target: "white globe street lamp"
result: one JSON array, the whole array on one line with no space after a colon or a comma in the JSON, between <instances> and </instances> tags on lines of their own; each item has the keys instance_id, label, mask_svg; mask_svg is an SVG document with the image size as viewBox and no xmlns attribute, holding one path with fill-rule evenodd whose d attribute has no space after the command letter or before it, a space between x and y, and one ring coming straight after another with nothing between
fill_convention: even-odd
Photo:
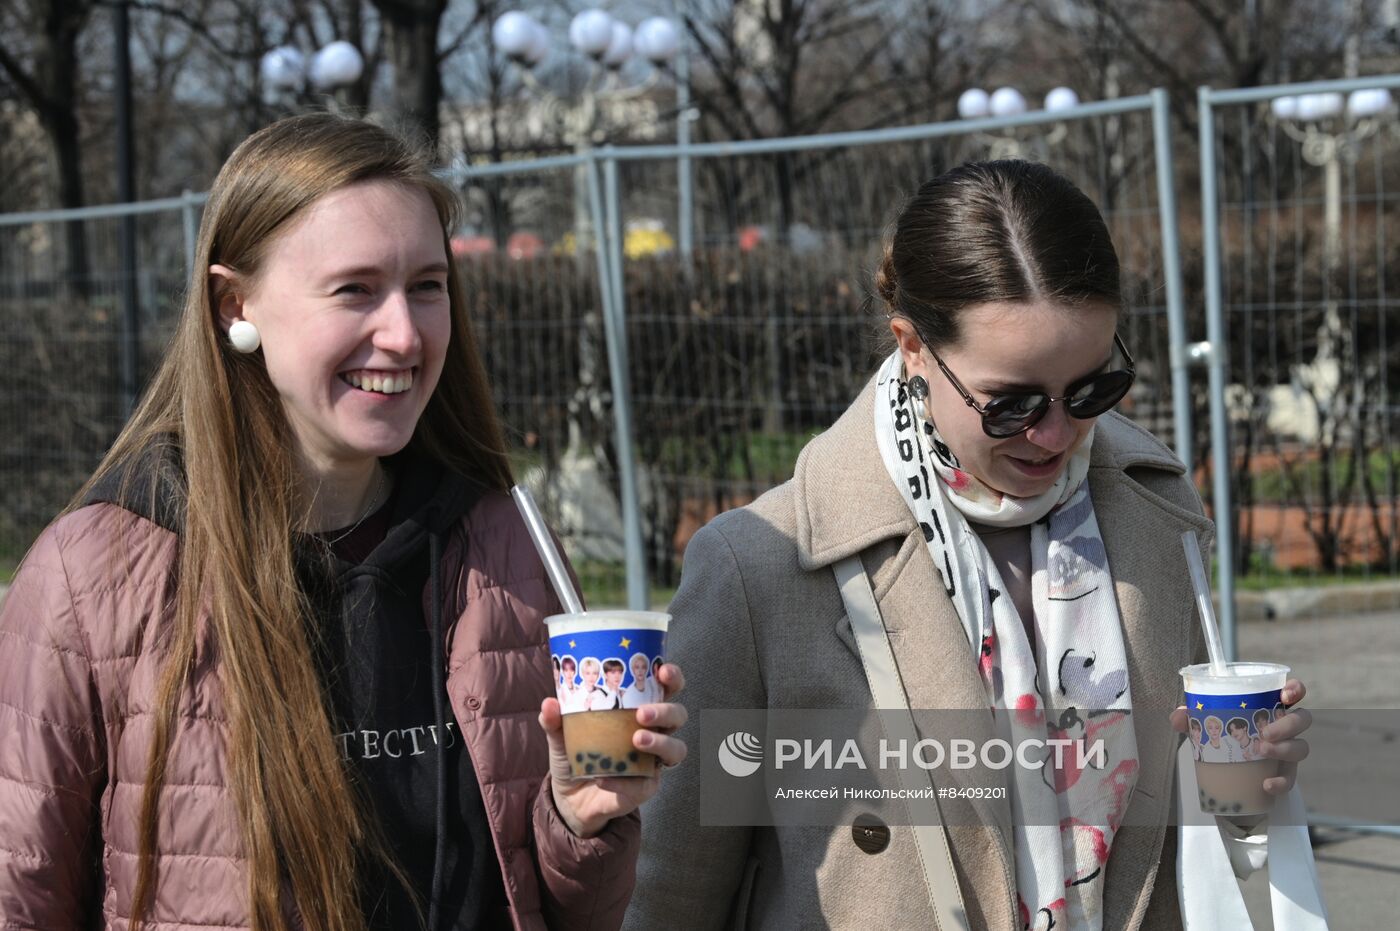
<instances>
[{"instance_id":1,"label":"white globe street lamp","mask_svg":"<svg viewBox=\"0 0 1400 931\"><path fill-rule=\"evenodd\" d=\"M1317 93L1300 95L1297 99L1296 119L1307 122L1333 118L1342 114L1345 108L1344 96L1338 93Z\"/></svg>"},{"instance_id":2,"label":"white globe street lamp","mask_svg":"<svg viewBox=\"0 0 1400 931\"><path fill-rule=\"evenodd\" d=\"M260 64L261 79L270 86L279 90L291 90L302 86L305 78L305 60L301 52L293 46L282 46L273 49L263 55Z\"/></svg>"},{"instance_id":3,"label":"white globe street lamp","mask_svg":"<svg viewBox=\"0 0 1400 931\"><path fill-rule=\"evenodd\" d=\"M679 34L672 21L664 17L652 17L643 21L637 28L633 37L634 50L658 66L675 58L679 49Z\"/></svg>"},{"instance_id":4,"label":"white globe street lamp","mask_svg":"<svg viewBox=\"0 0 1400 931\"><path fill-rule=\"evenodd\" d=\"M1025 113L1027 109L1027 104L1024 96L1016 88L1002 87L993 92L990 98L989 107L991 115L995 117L1003 117L1019 115Z\"/></svg>"},{"instance_id":5,"label":"white globe street lamp","mask_svg":"<svg viewBox=\"0 0 1400 931\"><path fill-rule=\"evenodd\" d=\"M496 48L513 60L526 60L535 42L537 21L527 14L517 11L510 11L499 17L492 25L491 37Z\"/></svg>"},{"instance_id":6,"label":"white globe street lamp","mask_svg":"<svg viewBox=\"0 0 1400 931\"><path fill-rule=\"evenodd\" d=\"M1073 89L1061 86L1053 89L1046 95L1043 108L1050 112L1060 112L1072 109L1078 106L1080 102L1077 94Z\"/></svg>"},{"instance_id":7,"label":"white globe street lamp","mask_svg":"<svg viewBox=\"0 0 1400 931\"><path fill-rule=\"evenodd\" d=\"M990 98L986 91L979 88L970 88L960 95L957 104L957 110L961 119L978 119L987 116L990 110Z\"/></svg>"},{"instance_id":8,"label":"white globe street lamp","mask_svg":"<svg viewBox=\"0 0 1400 931\"><path fill-rule=\"evenodd\" d=\"M319 88L327 91L352 84L359 79L363 72L364 64L363 56L353 44L343 40L330 42L313 57L309 71L309 75L313 84Z\"/></svg>"},{"instance_id":9,"label":"white globe street lamp","mask_svg":"<svg viewBox=\"0 0 1400 931\"><path fill-rule=\"evenodd\" d=\"M1325 258L1329 269L1335 268L1341 256L1341 166L1343 161L1353 162L1357 158L1360 144L1379 131L1383 118L1391 112L1393 102L1390 90L1373 88L1354 91L1348 96L1335 92L1317 93L1281 97L1271 100L1269 110L1275 124L1300 145L1303 159L1310 164L1324 169L1324 194Z\"/></svg>"},{"instance_id":10,"label":"white globe street lamp","mask_svg":"<svg viewBox=\"0 0 1400 931\"><path fill-rule=\"evenodd\" d=\"M1293 96L1283 96L1271 101L1270 108L1274 117L1279 120L1292 120L1298 117L1298 98Z\"/></svg>"},{"instance_id":11,"label":"white globe street lamp","mask_svg":"<svg viewBox=\"0 0 1400 931\"><path fill-rule=\"evenodd\" d=\"M577 14L570 23L569 34L570 41L581 53L598 59L605 54L614 40L613 23L612 17L604 11L597 9L590 9Z\"/></svg>"},{"instance_id":12,"label":"white globe street lamp","mask_svg":"<svg viewBox=\"0 0 1400 931\"><path fill-rule=\"evenodd\" d=\"M1390 110L1393 103L1391 92L1387 89L1368 89L1353 92L1348 98L1346 108L1348 115L1356 119L1361 119L1378 116Z\"/></svg>"},{"instance_id":13,"label":"white globe street lamp","mask_svg":"<svg viewBox=\"0 0 1400 931\"><path fill-rule=\"evenodd\" d=\"M630 26L620 21L614 20L611 25L611 39L601 58L602 63L607 67L615 70L621 68L631 56L633 49L633 31Z\"/></svg>"},{"instance_id":14,"label":"white globe street lamp","mask_svg":"<svg viewBox=\"0 0 1400 931\"><path fill-rule=\"evenodd\" d=\"M699 116L690 106L688 63L682 48L682 34L674 20L656 15L643 20L635 29L604 11L595 7L576 14L569 23L568 38L573 48L606 69L607 85L600 88L590 79L575 105L568 105L530 73L532 68L546 57L551 43L549 31L534 17L519 11L505 12L492 23L491 35L494 46L522 69L523 82L549 106L562 114L566 140L578 150L591 146L599 116L598 98L603 92L613 99L639 96L650 91L656 73L674 63L677 100L677 147L683 152L678 156L680 252L688 258L692 252L692 200L690 159L684 152L690 141L690 121ZM634 54L648 60L657 69L645 83L620 89L618 73ZM587 226L586 217L577 220L579 230ZM582 217L582 205L576 202L576 213Z\"/></svg>"},{"instance_id":15,"label":"white globe street lamp","mask_svg":"<svg viewBox=\"0 0 1400 931\"><path fill-rule=\"evenodd\" d=\"M968 120L1015 117L1025 114L1029 108L1025 94L1013 87L1002 87L990 93L980 88L973 87L962 92L957 101L957 111L960 118ZM1007 127L998 133L978 133L977 137L988 146L990 158L1023 158L1029 144L1039 150L1046 150L1064 139L1068 132L1065 122L1057 122L1049 132L1029 143L1022 139L1025 131ZM1078 107L1080 103L1077 93L1069 87L1059 86L1049 91L1044 98L1044 111L1052 113L1062 113Z\"/></svg>"},{"instance_id":16,"label":"white globe street lamp","mask_svg":"<svg viewBox=\"0 0 1400 931\"><path fill-rule=\"evenodd\" d=\"M338 40L330 43L312 55L309 61L296 47L286 45L275 48L264 54L259 64L260 75L264 83L280 93L295 93L307 90L308 85L324 92L329 92L355 83L364 72L364 59L359 50L348 41Z\"/></svg>"},{"instance_id":17,"label":"white globe street lamp","mask_svg":"<svg viewBox=\"0 0 1400 931\"><path fill-rule=\"evenodd\" d=\"M550 45L550 36L547 29L538 22L533 22L533 29L530 43L524 55L524 61L528 66L533 67L539 64L547 57Z\"/></svg>"}]
</instances>

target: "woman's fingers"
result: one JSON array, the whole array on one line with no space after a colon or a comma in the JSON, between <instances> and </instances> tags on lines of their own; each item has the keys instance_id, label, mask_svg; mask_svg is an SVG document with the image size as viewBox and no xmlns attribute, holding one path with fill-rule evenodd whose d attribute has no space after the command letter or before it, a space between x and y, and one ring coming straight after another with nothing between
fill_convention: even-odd
<instances>
[{"instance_id":1,"label":"woman's fingers","mask_svg":"<svg viewBox=\"0 0 1400 931\"><path fill-rule=\"evenodd\" d=\"M684 706L676 703L646 704L637 710L637 722L647 728L634 733L633 742L637 748L657 755L663 765L672 766L679 764L686 756L687 750L685 742L669 735L684 725L688 718L688 713Z\"/></svg>"},{"instance_id":2,"label":"woman's fingers","mask_svg":"<svg viewBox=\"0 0 1400 931\"><path fill-rule=\"evenodd\" d=\"M1290 739L1279 741L1265 741L1260 744L1258 749L1264 757L1283 761L1287 763L1295 764L1304 760L1308 756L1310 749L1307 741L1302 739Z\"/></svg>"},{"instance_id":3,"label":"woman's fingers","mask_svg":"<svg viewBox=\"0 0 1400 931\"><path fill-rule=\"evenodd\" d=\"M1275 795L1285 794L1292 788L1296 780L1297 768L1297 762L1286 762L1281 764L1279 775L1264 780L1263 787L1267 793Z\"/></svg>"},{"instance_id":4,"label":"woman's fingers","mask_svg":"<svg viewBox=\"0 0 1400 931\"><path fill-rule=\"evenodd\" d=\"M684 760L688 751L686 744L677 738L647 730L638 730L633 737L633 744L639 749L656 755L663 766L675 766Z\"/></svg>"},{"instance_id":5,"label":"woman's fingers","mask_svg":"<svg viewBox=\"0 0 1400 931\"><path fill-rule=\"evenodd\" d=\"M1263 729L1261 735L1266 743L1277 742L1298 737L1311 726L1313 719L1309 710L1300 708L1290 710Z\"/></svg>"},{"instance_id":6,"label":"woman's fingers","mask_svg":"<svg viewBox=\"0 0 1400 931\"><path fill-rule=\"evenodd\" d=\"M683 690L685 683L685 676L678 665L671 663L663 663L657 673L657 678L665 690L665 701L671 701Z\"/></svg>"},{"instance_id":7,"label":"woman's fingers","mask_svg":"<svg viewBox=\"0 0 1400 931\"><path fill-rule=\"evenodd\" d=\"M681 727L688 719L688 713L683 705L672 703L654 703L641 706L637 711L637 720L639 724L652 729L665 732L673 731Z\"/></svg>"},{"instance_id":8,"label":"woman's fingers","mask_svg":"<svg viewBox=\"0 0 1400 931\"><path fill-rule=\"evenodd\" d=\"M1301 680L1295 679L1289 679L1282 690L1280 700L1284 705L1292 705L1301 701L1306 696L1306 689Z\"/></svg>"},{"instance_id":9,"label":"woman's fingers","mask_svg":"<svg viewBox=\"0 0 1400 931\"><path fill-rule=\"evenodd\" d=\"M557 781L571 779L571 770L563 737L562 715L559 703L555 698L542 699L538 720L547 737L551 775Z\"/></svg>"},{"instance_id":10,"label":"woman's fingers","mask_svg":"<svg viewBox=\"0 0 1400 931\"><path fill-rule=\"evenodd\" d=\"M546 698L541 701L539 723L547 734L554 733L562 734L562 715L560 705L556 698Z\"/></svg>"},{"instance_id":11,"label":"woman's fingers","mask_svg":"<svg viewBox=\"0 0 1400 931\"><path fill-rule=\"evenodd\" d=\"M1188 716L1186 708L1183 704L1171 712L1170 719L1173 729L1184 734L1188 729Z\"/></svg>"}]
</instances>

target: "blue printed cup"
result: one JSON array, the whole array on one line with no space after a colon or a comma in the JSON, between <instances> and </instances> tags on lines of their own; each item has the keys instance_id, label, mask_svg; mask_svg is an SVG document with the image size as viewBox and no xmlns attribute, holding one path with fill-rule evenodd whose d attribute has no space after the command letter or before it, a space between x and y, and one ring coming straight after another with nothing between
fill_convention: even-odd
<instances>
[{"instance_id":1,"label":"blue printed cup","mask_svg":"<svg viewBox=\"0 0 1400 931\"><path fill-rule=\"evenodd\" d=\"M656 757L633 747L632 738L638 728L635 710L645 704L664 701L664 690L656 677L665 656L665 636L671 615L659 612L599 610L580 614L562 614L546 618L556 679L555 686L563 715L564 737L573 775L585 778L612 776L649 776L655 772Z\"/></svg>"},{"instance_id":2,"label":"blue printed cup","mask_svg":"<svg viewBox=\"0 0 1400 931\"><path fill-rule=\"evenodd\" d=\"M1273 799L1263 788L1263 781L1279 773L1279 760L1264 757L1259 750L1262 730L1285 711L1280 695L1291 669L1281 664L1237 662L1225 664L1225 674L1216 674L1209 663L1181 668L1188 716L1188 741L1194 755L1201 810L1209 814L1226 815L1264 814L1271 810Z\"/></svg>"}]
</instances>

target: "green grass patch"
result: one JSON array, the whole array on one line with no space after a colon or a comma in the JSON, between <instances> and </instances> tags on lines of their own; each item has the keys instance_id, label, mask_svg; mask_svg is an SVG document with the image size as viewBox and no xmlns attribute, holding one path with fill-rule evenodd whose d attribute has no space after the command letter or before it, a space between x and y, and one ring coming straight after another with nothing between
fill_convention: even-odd
<instances>
[{"instance_id":1,"label":"green grass patch","mask_svg":"<svg viewBox=\"0 0 1400 931\"><path fill-rule=\"evenodd\" d=\"M625 568L622 564L583 560L572 563L579 578L586 604L596 608L610 607L614 608L627 606L628 598ZM650 603L653 609L663 610L674 597L677 588L653 585L650 588Z\"/></svg>"},{"instance_id":2,"label":"green grass patch","mask_svg":"<svg viewBox=\"0 0 1400 931\"><path fill-rule=\"evenodd\" d=\"M1236 589L1244 591L1264 591L1278 589L1324 587L1333 587L1391 580L1396 578L1384 569L1357 567L1348 567L1337 573L1286 572L1275 570L1265 570L1236 577Z\"/></svg>"},{"instance_id":3,"label":"green grass patch","mask_svg":"<svg viewBox=\"0 0 1400 931\"><path fill-rule=\"evenodd\" d=\"M721 481L753 481L779 483L791 478L798 456L803 448L819 431L749 434L739 443L717 455L714 444L709 441L688 436L670 436L661 441L657 464L669 472L683 472Z\"/></svg>"}]
</instances>

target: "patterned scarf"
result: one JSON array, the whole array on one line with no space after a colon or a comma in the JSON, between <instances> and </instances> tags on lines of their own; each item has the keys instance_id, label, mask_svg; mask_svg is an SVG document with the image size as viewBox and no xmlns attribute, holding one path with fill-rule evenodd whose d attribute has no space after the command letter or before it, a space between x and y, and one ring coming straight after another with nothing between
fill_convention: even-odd
<instances>
[{"instance_id":1,"label":"patterned scarf","mask_svg":"<svg viewBox=\"0 0 1400 931\"><path fill-rule=\"evenodd\" d=\"M1001 495L964 470L930 422L922 423L908 390L899 352L886 359L877 378L875 436L886 468L917 519L977 659L992 710L1009 729L1013 745L1025 739L1068 738L1104 742L1104 766L1074 747L1066 751L1059 767L1052 753L1041 770L1013 766L1012 800L1018 900L1023 929L1101 929L1104 872L1113 840L1136 782L1138 764L1122 630L1106 555L1086 480L1092 430L1053 487L1039 497L1019 499ZM1030 526L1034 646L992 559L969 521L1000 526Z\"/></svg>"}]
</instances>

